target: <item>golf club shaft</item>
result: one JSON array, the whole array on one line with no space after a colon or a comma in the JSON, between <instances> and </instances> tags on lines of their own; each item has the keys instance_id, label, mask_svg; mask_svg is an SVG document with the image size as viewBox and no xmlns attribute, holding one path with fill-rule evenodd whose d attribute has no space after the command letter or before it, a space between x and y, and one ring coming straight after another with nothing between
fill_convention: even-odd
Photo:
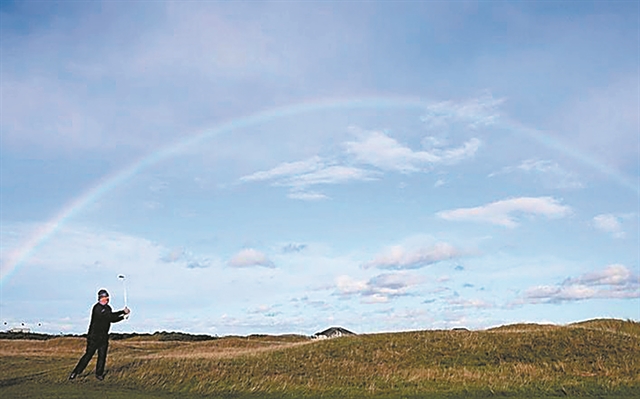
<instances>
[{"instance_id":1,"label":"golf club shaft","mask_svg":"<svg viewBox=\"0 0 640 399\"><path fill-rule=\"evenodd\" d=\"M124 307L127 308L127 294L126 283L126 279L124 275L119 275L118 278L122 280L123 286L123 287ZM126 315L125 318L128 318L128 315Z\"/></svg>"}]
</instances>

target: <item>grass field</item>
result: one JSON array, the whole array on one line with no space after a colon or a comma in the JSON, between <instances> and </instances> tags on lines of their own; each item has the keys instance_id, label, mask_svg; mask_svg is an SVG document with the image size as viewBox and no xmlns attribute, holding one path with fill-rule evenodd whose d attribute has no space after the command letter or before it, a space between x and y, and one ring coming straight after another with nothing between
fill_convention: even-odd
<instances>
[{"instance_id":1,"label":"grass field","mask_svg":"<svg viewBox=\"0 0 640 399\"><path fill-rule=\"evenodd\" d=\"M78 337L53 338L45 340L0 340L0 398L82 398L93 397L116 398L250 398L278 398L321 397L325 398L520 397L640 397L640 322L605 319L560 326L525 324L511 325L483 331L420 331L363 335L318 341L301 336L265 336L231 337L195 342L161 340L152 335L111 341L105 381L99 382L93 376L95 357L83 375L74 381L67 381L68 374L84 351L85 339Z\"/></svg>"}]
</instances>

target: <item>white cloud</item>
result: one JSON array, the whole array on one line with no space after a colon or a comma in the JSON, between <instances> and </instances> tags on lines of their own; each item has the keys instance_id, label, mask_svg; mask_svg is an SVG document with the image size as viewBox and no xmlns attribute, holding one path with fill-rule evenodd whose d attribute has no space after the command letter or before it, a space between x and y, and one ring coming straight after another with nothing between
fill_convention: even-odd
<instances>
[{"instance_id":1,"label":"white cloud","mask_svg":"<svg viewBox=\"0 0 640 399\"><path fill-rule=\"evenodd\" d=\"M415 172L420 169L415 164L427 163L434 163L438 161L438 157L427 152L414 152L409 148L400 144L394 139L381 132L373 131L360 133L361 140L345 143L346 152L354 156L356 161L358 162L372 165L384 170L392 170L402 172Z\"/></svg>"},{"instance_id":2,"label":"white cloud","mask_svg":"<svg viewBox=\"0 0 640 399\"><path fill-rule=\"evenodd\" d=\"M616 216L612 214L602 214L594 217L593 220L593 224L597 229L610 234L616 238L624 238L625 236L620 219Z\"/></svg>"},{"instance_id":3,"label":"white cloud","mask_svg":"<svg viewBox=\"0 0 640 399\"><path fill-rule=\"evenodd\" d=\"M520 299L516 302L520 304L527 303L557 303L602 298L612 298L625 299L640 298L640 277L624 265L612 264L602 270L584 274L574 278L569 278L559 284L538 286L529 288Z\"/></svg>"},{"instance_id":4,"label":"white cloud","mask_svg":"<svg viewBox=\"0 0 640 399\"><path fill-rule=\"evenodd\" d=\"M391 247L376 256L370 261L363 264L363 268L398 269L414 269L421 268L434 263L463 256L463 252L456 248L450 244L441 242L434 245L423 244L419 246L397 245Z\"/></svg>"},{"instance_id":5,"label":"white cloud","mask_svg":"<svg viewBox=\"0 0 640 399\"><path fill-rule=\"evenodd\" d=\"M525 296L528 301L533 303L542 302L550 302L554 303L568 301L574 301L588 299L596 297L597 293L597 290L591 287L580 285L573 285L569 286L540 286L531 288L526 291Z\"/></svg>"},{"instance_id":6,"label":"white cloud","mask_svg":"<svg viewBox=\"0 0 640 399\"><path fill-rule=\"evenodd\" d=\"M437 216L443 219L453 221L467 221L488 223L511 228L515 228L518 224L513 214L519 214L540 215L549 218L559 218L567 216L571 213L571 208L565 205L561 205L559 201L550 197L522 197L498 201L483 206L471 208L463 208L438 212Z\"/></svg>"},{"instance_id":7,"label":"white cloud","mask_svg":"<svg viewBox=\"0 0 640 399\"><path fill-rule=\"evenodd\" d=\"M387 273L376 276L370 279L368 285L377 291L385 293L395 293L405 289L406 288L414 285L422 279L417 276L406 273Z\"/></svg>"},{"instance_id":8,"label":"white cloud","mask_svg":"<svg viewBox=\"0 0 640 399\"><path fill-rule=\"evenodd\" d=\"M346 275L336 277L336 288L340 295L350 295L362 292L368 287L366 281L361 281L355 280L350 277Z\"/></svg>"},{"instance_id":9,"label":"white cloud","mask_svg":"<svg viewBox=\"0 0 640 399\"><path fill-rule=\"evenodd\" d=\"M440 163L451 164L456 163L468 158L473 157L477 151L481 144L480 140L476 138L472 138L461 145L463 146L445 149L436 151L436 153L440 158Z\"/></svg>"},{"instance_id":10,"label":"white cloud","mask_svg":"<svg viewBox=\"0 0 640 399\"><path fill-rule=\"evenodd\" d=\"M619 264L613 264L606 267L604 270L585 274L577 278L565 280L564 284L583 284L592 286L597 285L609 285L622 286L630 284L638 283L638 276L634 276L630 269L623 265Z\"/></svg>"},{"instance_id":11,"label":"white cloud","mask_svg":"<svg viewBox=\"0 0 640 399\"><path fill-rule=\"evenodd\" d=\"M404 273L391 273L375 276L367 281L355 280L348 276L344 275L337 277L335 285L336 294L343 297L360 296L363 303L371 304L388 302L392 298L409 295L412 288L423 283L423 277Z\"/></svg>"},{"instance_id":12,"label":"white cloud","mask_svg":"<svg viewBox=\"0 0 640 399\"><path fill-rule=\"evenodd\" d=\"M473 156L477 151L481 143L475 137L464 143L461 147L447 148L435 148L430 151L415 151L408 147L403 145L383 132L375 131L357 132L360 140L345 142L346 153L354 157L356 162L368 164L383 170L394 171L405 173L418 172L434 164L446 164L455 163Z\"/></svg>"},{"instance_id":13,"label":"white cloud","mask_svg":"<svg viewBox=\"0 0 640 399\"><path fill-rule=\"evenodd\" d=\"M242 250L235 255L229 260L228 265L235 268L239 268L260 266L270 268L275 268L275 266L271 260L263 253L257 250L251 248L247 248Z\"/></svg>"}]
</instances>

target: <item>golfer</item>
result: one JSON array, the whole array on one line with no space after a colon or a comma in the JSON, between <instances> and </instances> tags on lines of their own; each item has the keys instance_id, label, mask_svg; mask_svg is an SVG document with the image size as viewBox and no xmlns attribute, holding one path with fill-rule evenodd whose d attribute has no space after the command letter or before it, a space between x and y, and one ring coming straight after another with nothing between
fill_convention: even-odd
<instances>
[{"instance_id":1,"label":"golfer","mask_svg":"<svg viewBox=\"0 0 640 399\"><path fill-rule=\"evenodd\" d=\"M96 367L96 378L103 381L108 347L108 335L111 323L120 322L130 311L128 307L114 313L109 305L109 294L104 288L98 291L98 302L92 307L91 319L87 336L87 345L85 354L80 359L78 363L69 376L69 380L73 380L79 374L84 370L96 351L98 351L98 357Z\"/></svg>"}]
</instances>

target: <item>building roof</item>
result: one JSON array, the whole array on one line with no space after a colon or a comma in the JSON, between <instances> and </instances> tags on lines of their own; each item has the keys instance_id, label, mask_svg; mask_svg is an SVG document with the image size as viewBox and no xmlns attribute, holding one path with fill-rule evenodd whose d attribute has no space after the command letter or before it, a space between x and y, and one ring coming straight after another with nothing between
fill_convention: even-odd
<instances>
[{"instance_id":1,"label":"building roof","mask_svg":"<svg viewBox=\"0 0 640 399\"><path fill-rule=\"evenodd\" d=\"M313 335L316 336L325 336L330 337L335 336L356 335L356 334L352 332L341 327L331 327L327 329L317 333Z\"/></svg>"}]
</instances>

